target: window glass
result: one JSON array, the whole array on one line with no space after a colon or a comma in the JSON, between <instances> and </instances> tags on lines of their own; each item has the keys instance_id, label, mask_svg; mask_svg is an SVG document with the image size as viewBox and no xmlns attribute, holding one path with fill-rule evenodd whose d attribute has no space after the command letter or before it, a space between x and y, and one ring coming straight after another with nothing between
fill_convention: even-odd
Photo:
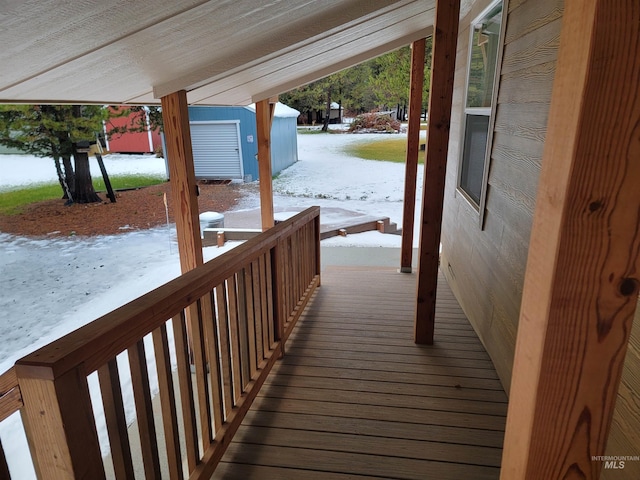
<instances>
[{"instance_id":1,"label":"window glass","mask_svg":"<svg viewBox=\"0 0 640 480\"><path fill-rule=\"evenodd\" d=\"M467 84L467 92L464 116L464 139L459 172L458 187L465 193L468 200L480 211L483 207L483 192L486 187L486 177L490 121L492 109L493 92L500 49L502 26L502 1L495 3L471 24L469 64Z\"/></svg>"},{"instance_id":2,"label":"window glass","mask_svg":"<svg viewBox=\"0 0 640 480\"><path fill-rule=\"evenodd\" d=\"M472 25L473 31L471 47L469 76L466 107L490 107L492 96L500 38L502 10L502 5L498 3L484 18Z\"/></svg>"},{"instance_id":3,"label":"window glass","mask_svg":"<svg viewBox=\"0 0 640 480\"><path fill-rule=\"evenodd\" d=\"M465 139L460 186L471 198L476 204L480 203L484 173L485 152L488 132L489 117L485 115L467 115L466 122Z\"/></svg>"}]
</instances>

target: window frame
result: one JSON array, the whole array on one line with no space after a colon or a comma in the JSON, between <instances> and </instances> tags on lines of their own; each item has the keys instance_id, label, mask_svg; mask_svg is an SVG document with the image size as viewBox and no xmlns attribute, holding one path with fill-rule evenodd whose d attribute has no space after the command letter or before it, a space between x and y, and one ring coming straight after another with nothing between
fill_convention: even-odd
<instances>
[{"instance_id":1,"label":"window frame","mask_svg":"<svg viewBox=\"0 0 640 480\"><path fill-rule=\"evenodd\" d=\"M497 107L498 94L500 82L502 61L505 44L505 36L508 13L509 0L492 0L483 10L469 22L469 36L467 46L468 50L467 54L465 76L465 86L463 94L459 149L456 191L463 197L470 208L478 214L478 222L480 229L484 229L484 222L492 148ZM472 54L475 30L474 26L478 24L485 17L500 3L502 4L500 32L491 96L491 105L487 107L467 107L470 79ZM483 172L481 182L481 189L479 202L475 201L462 185L463 166L466 150L467 119L468 115L483 115L488 117L488 129L484 157Z\"/></svg>"}]
</instances>

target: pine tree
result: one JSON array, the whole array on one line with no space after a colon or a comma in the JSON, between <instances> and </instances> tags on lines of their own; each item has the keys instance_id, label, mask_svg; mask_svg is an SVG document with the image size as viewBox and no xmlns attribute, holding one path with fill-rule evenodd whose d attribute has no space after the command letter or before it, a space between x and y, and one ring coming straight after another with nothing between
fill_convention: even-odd
<instances>
[{"instance_id":1,"label":"pine tree","mask_svg":"<svg viewBox=\"0 0 640 480\"><path fill-rule=\"evenodd\" d=\"M25 153L41 157L52 157L55 163L59 181L65 198L76 203L88 203L102 201L94 191L89 167L88 144L95 141L96 133L103 131L103 122L108 116L108 110L102 106L94 105L0 105L0 144L21 150ZM72 167L71 159L73 156L75 168Z\"/></svg>"}]
</instances>

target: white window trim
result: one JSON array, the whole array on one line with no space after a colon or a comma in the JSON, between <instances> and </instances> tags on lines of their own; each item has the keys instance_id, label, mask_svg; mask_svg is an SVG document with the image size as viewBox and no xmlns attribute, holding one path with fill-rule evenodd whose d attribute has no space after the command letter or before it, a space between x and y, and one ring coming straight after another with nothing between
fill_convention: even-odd
<instances>
[{"instance_id":1,"label":"white window trim","mask_svg":"<svg viewBox=\"0 0 640 480\"><path fill-rule=\"evenodd\" d=\"M466 107L469 84L469 75L472 51L471 47L473 40L474 30L473 26L493 9L501 0L492 0L469 24L470 28L469 37L467 42L468 50L465 73L466 77L463 95L461 125L461 133L459 153L456 192L460 194L470 208L478 214L478 223L480 230L484 229L484 223L490 166L496 115L498 95L500 83L502 61L505 44L505 35L508 16L509 0L502 0L502 16L500 35L500 43L497 54L495 75L492 92L491 107ZM478 204L461 188L462 165L463 161L467 118L468 114L489 115L489 122L481 191L480 200Z\"/></svg>"}]
</instances>

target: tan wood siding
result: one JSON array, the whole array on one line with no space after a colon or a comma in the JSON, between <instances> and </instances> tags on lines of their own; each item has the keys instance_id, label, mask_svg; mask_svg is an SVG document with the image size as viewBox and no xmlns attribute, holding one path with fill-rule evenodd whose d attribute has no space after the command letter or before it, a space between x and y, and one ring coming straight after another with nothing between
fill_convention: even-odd
<instances>
[{"instance_id":1,"label":"tan wood siding","mask_svg":"<svg viewBox=\"0 0 640 480\"><path fill-rule=\"evenodd\" d=\"M445 201L442 237L442 268L462 306L487 349L502 382L507 391L510 383L516 334L528 248L547 122L564 2L560 0L510 0L488 185L487 201L483 228L478 227L478 215L456 189L468 46L469 26L462 24L460 29ZM607 450L608 455L638 455L640 451L640 344L640 314L636 311L636 319L628 350ZM602 478L640 478L640 461L626 462L624 471L603 470Z\"/></svg>"},{"instance_id":2,"label":"tan wood siding","mask_svg":"<svg viewBox=\"0 0 640 480\"><path fill-rule=\"evenodd\" d=\"M483 228L478 225L478 214L455 189L462 136L463 101L467 67L469 25L461 25L458 48L456 90L454 105L443 231L443 269L468 316L487 348L505 388L509 386L527 253L545 133L561 23L563 0L523 1L512 0L509 4L504 55L502 63ZM487 5L488 1L476 3Z\"/></svg>"}]
</instances>

